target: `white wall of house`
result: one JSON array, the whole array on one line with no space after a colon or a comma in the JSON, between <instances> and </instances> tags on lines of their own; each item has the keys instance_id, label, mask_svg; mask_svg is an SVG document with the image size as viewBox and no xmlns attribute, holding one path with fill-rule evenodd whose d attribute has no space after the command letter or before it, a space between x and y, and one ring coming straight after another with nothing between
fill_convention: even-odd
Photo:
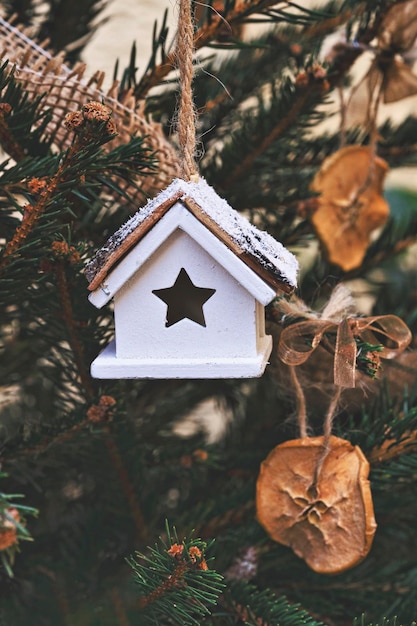
<instances>
[{"instance_id":1,"label":"white wall of house","mask_svg":"<svg viewBox=\"0 0 417 626\"><path fill-rule=\"evenodd\" d=\"M147 359L170 358L200 358L214 359L218 357L249 357L257 355L257 321L260 317L255 300L238 282L183 230L177 229L165 242L125 284L115 296L115 315L116 353L118 358L143 358ZM184 319L166 328L167 305L154 294L152 290L172 287L181 269L185 269L194 285L217 290L203 306L206 328L188 319Z\"/></svg>"}]
</instances>

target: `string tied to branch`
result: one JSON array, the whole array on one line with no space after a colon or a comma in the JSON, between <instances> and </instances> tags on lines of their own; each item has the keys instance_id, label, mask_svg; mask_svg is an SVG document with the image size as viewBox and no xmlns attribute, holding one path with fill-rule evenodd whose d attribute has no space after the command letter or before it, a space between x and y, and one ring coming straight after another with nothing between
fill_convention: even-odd
<instances>
[{"instance_id":1,"label":"string tied to branch","mask_svg":"<svg viewBox=\"0 0 417 626\"><path fill-rule=\"evenodd\" d=\"M187 181L198 181L198 172L195 160L196 144L196 116L193 98L192 83L193 79L194 27L191 6L191 0L179 0L179 6L176 53L179 73L180 89L180 97L177 127L180 150L180 165L182 178Z\"/></svg>"}]
</instances>

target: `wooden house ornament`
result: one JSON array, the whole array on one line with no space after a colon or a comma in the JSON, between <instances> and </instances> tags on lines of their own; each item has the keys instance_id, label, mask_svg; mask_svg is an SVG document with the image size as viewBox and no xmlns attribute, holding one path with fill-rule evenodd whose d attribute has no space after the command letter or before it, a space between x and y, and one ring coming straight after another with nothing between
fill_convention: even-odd
<instances>
[{"instance_id":1,"label":"wooden house ornament","mask_svg":"<svg viewBox=\"0 0 417 626\"><path fill-rule=\"evenodd\" d=\"M192 183L177 178L171 185L150 201L113 235L88 264L85 271L91 293L88 299L99 309L114 299L115 338L91 364L92 377L104 379L129 378L223 378L256 377L263 373L272 349L272 338L265 334L264 307L279 293L291 292L295 288L298 264L294 256L268 234L259 230L221 198L202 178Z\"/></svg>"}]
</instances>

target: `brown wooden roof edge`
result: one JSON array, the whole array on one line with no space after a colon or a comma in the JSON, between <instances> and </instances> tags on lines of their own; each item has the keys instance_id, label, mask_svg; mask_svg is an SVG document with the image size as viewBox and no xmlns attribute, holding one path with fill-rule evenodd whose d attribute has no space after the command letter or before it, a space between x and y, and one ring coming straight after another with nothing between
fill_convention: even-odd
<instances>
[{"instance_id":1,"label":"brown wooden roof edge","mask_svg":"<svg viewBox=\"0 0 417 626\"><path fill-rule=\"evenodd\" d=\"M109 254L103 256L102 264L100 261L100 250L86 268L91 268L91 278L88 287L90 291L96 290L101 284L116 263L122 259L130 250L140 240L181 197L183 193L179 191L160 205L140 224L131 232L126 237L121 244L116 246ZM114 236L111 236L103 248L111 247L111 243ZM85 271L88 280L90 275ZM97 268L94 267L94 261L96 261Z\"/></svg>"},{"instance_id":2,"label":"brown wooden roof edge","mask_svg":"<svg viewBox=\"0 0 417 626\"><path fill-rule=\"evenodd\" d=\"M271 268L269 269L260 263L259 259L243 250L239 246L230 236L227 232L220 228L218 224L205 212L201 208L192 198L186 197L182 200L192 214L214 234L221 241L232 251L259 276L273 288L288 293L292 293L295 287L291 285L279 274Z\"/></svg>"},{"instance_id":3,"label":"brown wooden roof edge","mask_svg":"<svg viewBox=\"0 0 417 626\"><path fill-rule=\"evenodd\" d=\"M200 205L195 199L188 196L184 188L173 190L172 195L164 199L160 204L156 204L149 214L131 230L131 223L135 221L135 216L140 214L141 210L146 210L146 206L141 209L123 226L115 232L87 265L85 269L86 278L90 281L88 288L91 292L99 287L113 268L130 250L135 244L139 242L175 203L180 200L192 214L259 276L272 287L278 291L282 291L286 293L291 293L295 287L279 270L271 261L256 250L254 254L247 250L243 250L239 245ZM157 202L157 196L151 203Z\"/></svg>"}]
</instances>

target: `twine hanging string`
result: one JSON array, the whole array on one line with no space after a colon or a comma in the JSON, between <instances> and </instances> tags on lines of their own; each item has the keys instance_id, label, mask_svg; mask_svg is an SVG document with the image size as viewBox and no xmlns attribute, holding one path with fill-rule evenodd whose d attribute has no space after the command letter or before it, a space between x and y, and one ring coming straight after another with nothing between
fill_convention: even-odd
<instances>
[{"instance_id":1,"label":"twine hanging string","mask_svg":"<svg viewBox=\"0 0 417 626\"><path fill-rule=\"evenodd\" d=\"M296 395L297 411L297 418L299 429L299 433L301 438L305 438L308 436L307 427L307 420L306 401L304 392L301 384L299 380L297 375L295 366L289 366L291 378L291 380L294 386Z\"/></svg>"},{"instance_id":2,"label":"twine hanging string","mask_svg":"<svg viewBox=\"0 0 417 626\"><path fill-rule=\"evenodd\" d=\"M312 487L315 489L319 479L321 470L326 457L330 450L330 440L332 432L333 423L339 403L343 387L341 386L336 386L336 388L328 408L323 427L323 443L322 452L319 457L316 464Z\"/></svg>"},{"instance_id":3,"label":"twine hanging string","mask_svg":"<svg viewBox=\"0 0 417 626\"><path fill-rule=\"evenodd\" d=\"M297 419L300 437L304 438L308 437L308 422L305 396L303 388L297 374L295 366L289 366L292 383L294 384L296 396L297 408ZM336 413L343 387L341 386L335 386L335 391L329 405L323 425L323 447L327 450L332 431L333 420Z\"/></svg>"},{"instance_id":4,"label":"twine hanging string","mask_svg":"<svg viewBox=\"0 0 417 626\"><path fill-rule=\"evenodd\" d=\"M180 98L177 127L180 147L180 164L182 177L187 181L198 180L198 173L195 158L196 145L195 112L192 89L193 69L194 32L191 8L191 0L179 0L179 12L177 36L177 60L179 72L180 88Z\"/></svg>"},{"instance_id":5,"label":"twine hanging string","mask_svg":"<svg viewBox=\"0 0 417 626\"><path fill-rule=\"evenodd\" d=\"M330 441L334 418L336 414L343 388L342 386L335 386L335 391L329 405L325 418L323 426L323 440L322 451L317 461L314 471L314 476L312 484L310 488L315 491L324 461L330 449ZM299 380L296 370L296 366L289 366L290 370L291 378L295 388L297 405L297 418L300 436L303 439L308 437L308 422L306 406L306 401L304 391L302 385Z\"/></svg>"}]
</instances>

